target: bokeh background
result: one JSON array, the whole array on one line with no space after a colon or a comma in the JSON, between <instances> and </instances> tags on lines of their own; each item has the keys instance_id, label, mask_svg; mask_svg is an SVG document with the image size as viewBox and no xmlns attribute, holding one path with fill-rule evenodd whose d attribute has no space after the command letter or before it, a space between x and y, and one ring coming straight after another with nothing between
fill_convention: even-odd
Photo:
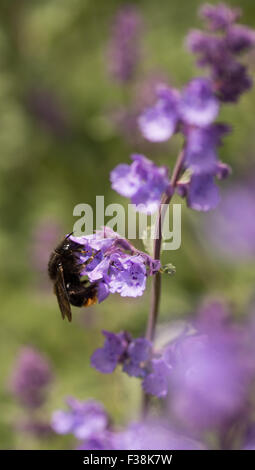
<instances>
[{"instance_id":1,"label":"bokeh background","mask_svg":"<svg viewBox=\"0 0 255 470\"><path fill-rule=\"evenodd\" d=\"M94 208L96 195L105 195L105 205L114 202L128 203L111 189L108 174L117 163L128 162L130 152L142 152L159 164L172 166L181 143L178 137L163 145L148 145L138 134L134 118L140 107L150 100L151 86L159 77L179 87L198 74L194 58L184 48L184 38L190 28L201 27L196 12L202 2L195 0L152 1L146 0L134 2L142 21L140 36L140 59L133 77L128 84L114 80L110 73L108 48L115 14L125 2L114 0L99 2L87 0L2 0L0 7L0 201L1 317L0 340L1 371L0 378L0 448L28 449L71 448L73 439L52 435L38 436L31 432L24 432L21 425L26 413L10 389L10 377L22 347L32 346L46 356L52 367L54 378L47 401L40 412L45 420L49 420L53 409L62 408L67 394L83 399L91 397L102 401L117 423L123 423L139 412L141 398L139 382L117 371L109 376L100 374L89 366L89 358L95 348L102 344L101 329L117 331L128 328L134 335L143 335L149 307L149 288L142 298L126 300L114 295L100 306L82 310L74 308L72 325L62 321L47 275L47 263L50 252L65 233L70 232L74 223L73 208L77 203L90 203ZM225 139L220 158L233 166L233 176L221 185L222 196L231 198L225 212L216 211L213 215L194 212L183 207L182 247L177 251L165 253L164 258L176 266L176 276L164 279L160 318L162 322L191 315L206 298L225 299L231 306L233 316L246 316L253 307L255 276L254 264L255 250L254 194L255 170L255 90L243 96L237 106L225 106L221 118L233 126L233 133ZM231 1L227 4L241 6L243 11L242 23L255 27L255 4L253 0ZM219 229L233 207L237 209L230 226ZM238 187L244 198L232 203L231 195ZM255 72L255 55L249 54L250 71ZM231 234L237 230L234 246L230 247ZM241 218L246 210L245 221Z\"/></svg>"}]
</instances>

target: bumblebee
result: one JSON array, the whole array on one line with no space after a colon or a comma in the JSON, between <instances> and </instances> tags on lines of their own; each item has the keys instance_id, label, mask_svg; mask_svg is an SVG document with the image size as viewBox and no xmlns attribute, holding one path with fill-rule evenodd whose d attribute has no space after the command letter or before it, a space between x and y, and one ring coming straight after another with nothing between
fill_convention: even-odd
<instances>
[{"instance_id":1,"label":"bumblebee","mask_svg":"<svg viewBox=\"0 0 255 470\"><path fill-rule=\"evenodd\" d=\"M71 305L79 307L92 305L97 302L97 283L91 283L87 280L81 280L80 274L85 265L78 262L77 254L83 252L83 247L78 246L69 238L72 234L71 232L55 249L51 254L48 265L48 273L51 280L54 284L54 292L57 298L62 317L63 319L67 318L71 323L72 317Z\"/></svg>"}]
</instances>

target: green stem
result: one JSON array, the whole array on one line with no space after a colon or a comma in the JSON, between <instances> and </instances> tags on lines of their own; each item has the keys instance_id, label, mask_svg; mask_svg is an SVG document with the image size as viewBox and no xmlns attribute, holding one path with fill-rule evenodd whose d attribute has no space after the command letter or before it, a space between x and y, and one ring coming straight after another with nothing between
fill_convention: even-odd
<instances>
[{"instance_id":1,"label":"green stem","mask_svg":"<svg viewBox=\"0 0 255 470\"><path fill-rule=\"evenodd\" d=\"M163 194L158 214L155 230L155 237L153 255L154 259L160 260L161 249L162 241L162 229L166 212L167 207L170 203L173 196L176 185L182 170L184 154L184 147L178 157L172 174L171 181L171 191L167 194ZM154 339L159 310L161 291L161 273L159 272L153 277L152 284L151 305L147 325L146 333L145 338L152 342ZM146 413L148 409L149 402L149 398L147 394L144 394L143 405L143 412Z\"/></svg>"}]
</instances>

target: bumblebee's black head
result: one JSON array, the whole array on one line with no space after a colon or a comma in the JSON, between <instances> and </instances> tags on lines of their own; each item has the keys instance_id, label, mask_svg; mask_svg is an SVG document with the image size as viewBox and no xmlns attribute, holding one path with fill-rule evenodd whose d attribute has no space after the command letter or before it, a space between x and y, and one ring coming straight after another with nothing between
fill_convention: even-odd
<instances>
[{"instance_id":1,"label":"bumblebee's black head","mask_svg":"<svg viewBox=\"0 0 255 470\"><path fill-rule=\"evenodd\" d=\"M59 255L63 255L73 252L71 251L75 251L75 248L78 246L69 238L72 234L73 233L69 233L65 238L55 249L55 253Z\"/></svg>"}]
</instances>

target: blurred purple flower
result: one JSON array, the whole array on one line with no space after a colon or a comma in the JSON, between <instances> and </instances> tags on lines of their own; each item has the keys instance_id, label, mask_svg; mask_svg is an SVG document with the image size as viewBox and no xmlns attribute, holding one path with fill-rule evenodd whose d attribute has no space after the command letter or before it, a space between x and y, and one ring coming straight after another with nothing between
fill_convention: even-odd
<instances>
[{"instance_id":1,"label":"blurred purple flower","mask_svg":"<svg viewBox=\"0 0 255 470\"><path fill-rule=\"evenodd\" d=\"M131 199L132 204L135 204L140 212L151 213L156 211L160 204L162 194L168 187L170 183L169 182L168 171L166 167L158 167L151 161L142 155L134 154L131 157L133 161L132 165L122 164L118 165L111 173L110 177L113 189L123 196Z\"/></svg>"},{"instance_id":2,"label":"blurred purple flower","mask_svg":"<svg viewBox=\"0 0 255 470\"><path fill-rule=\"evenodd\" d=\"M217 147L221 143L221 139L224 133L228 133L226 127L218 124L205 127L190 127L186 132L186 145L184 151L184 166L192 171L192 174L210 174L215 175L218 171L218 166Z\"/></svg>"},{"instance_id":3,"label":"blurred purple flower","mask_svg":"<svg viewBox=\"0 0 255 470\"><path fill-rule=\"evenodd\" d=\"M142 135L148 140L152 142L162 142L167 140L175 133L179 117L179 92L176 90L163 85L158 85L156 90L157 98L155 105L146 109L139 117L138 122Z\"/></svg>"},{"instance_id":4,"label":"blurred purple flower","mask_svg":"<svg viewBox=\"0 0 255 470\"><path fill-rule=\"evenodd\" d=\"M255 450L255 426L253 421L252 424L248 426L245 437L244 436L244 441L243 445L242 450Z\"/></svg>"},{"instance_id":5,"label":"blurred purple flower","mask_svg":"<svg viewBox=\"0 0 255 470\"><path fill-rule=\"evenodd\" d=\"M255 46L255 32L254 30L242 25L235 25L227 30L226 42L229 49L233 54L239 54L247 51Z\"/></svg>"},{"instance_id":6,"label":"blurred purple flower","mask_svg":"<svg viewBox=\"0 0 255 470\"><path fill-rule=\"evenodd\" d=\"M229 57L229 53L227 52L225 42L223 37L217 36L213 36L212 34L198 30L191 30L188 34L186 40L186 45L189 51L193 53L198 55L199 59L197 63L200 67L207 66L212 66L226 59L226 56Z\"/></svg>"},{"instance_id":7,"label":"blurred purple flower","mask_svg":"<svg viewBox=\"0 0 255 470\"><path fill-rule=\"evenodd\" d=\"M203 127L207 126L213 122L217 116L219 111L219 103L213 91L213 83L209 79L203 78L195 78L184 88L180 104L180 113L182 118L185 123Z\"/></svg>"},{"instance_id":8,"label":"blurred purple flower","mask_svg":"<svg viewBox=\"0 0 255 470\"><path fill-rule=\"evenodd\" d=\"M251 88L252 84L251 78L247 72L247 67L243 65L237 60L237 56L255 46L255 31L242 25L233 24L240 15L240 10L232 9L223 4L217 6L205 5L201 10L201 15L209 20L209 29L214 32L221 28L224 32L221 36L210 33L204 33L200 31L191 31L188 36L187 41L187 47L195 54L199 56L198 66L209 66L214 90L220 100L224 102L236 102L243 93Z\"/></svg>"},{"instance_id":9,"label":"blurred purple flower","mask_svg":"<svg viewBox=\"0 0 255 470\"><path fill-rule=\"evenodd\" d=\"M106 339L103 347L96 350L91 357L91 365L100 372L105 373L112 373L118 364L122 364L124 372L131 376L140 377L145 377L148 363L151 358L152 352L152 346L150 342L144 338L132 339L132 336L126 332L121 332L117 334L105 331L103 333Z\"/></svg>"},{"instance_id":10,"label":"blurred purple flower","mask_svg":"<svg viewBox=\"0 0 255 470\"><path fill-rule=\"evenodd\" d=\"M208 20L208 24L210 29L214 31L222 29L226 29L233 23L240 18L241 14L241 10L238 8L233 8L233 9L222 3L217 5L205 4L202 6L199 12L202 18Z\"/></svg>"},{"instance_id":11,"label":"blurred purple flower","mask_svg":"<svg viewBox=\"0 0 255 470\"><path fill-rule=\"evenodd\" d=\"M242 328L225 321L225 315L218 315L218 304L211 307L210 314L211 318L215 313L217 317L216 322L212 320L209 328L203 320L202 325L197 322L197 334L184 335L168 346L173 357L173 367L169 376L171 393L170 406L171 411L178 420L190 429L199 431L212 429L216 427L223 426L245 409L250 391L250 386L254 376L254 365L252 365L250 343L247 339L246 333ZM208 319L208 309L206 313ZM200 312L200 322L202 316Z\"/></svg>"},{"instance_id":12,"label":"blurred purple flower","mask_svg":"<svg viewBox=\"0 0 255 470\"><path fill-rule=\"evenodd\" d=\"M55 94L48 90L43 88L36 88L31 90L30 90L26 98L26 103L28 111L36 118L38 122L42 124L46 129L61 138L70 133L70 125L68 117L66 110L64 110L62 105Z\"/></svg>"},{"instance_id":13,"label":"blurred purple flower","mask_svg":"<svg viewBox=\"0 0 255 470\"><path fill-rule=\"evenodd\" d=\"M164 73L155 70L144 77L141 77L134 85L129 103L124 103L119 107L110 111L110 118L113 122L118 132L130 143L134 146L142 143L144 144L138 124L138 119L143 110L153 105L157 98L158 83L166 83L166 78Z\"/></svg>"},{"instance_id":14,"label":"blurred purple flower","mask_svg":"<svg viewBox=\"0 0 255 470\"><path fill-rule=\"evenodd\" d=\"M19 432L25 432L33 435L40 439L52 437L53 432L52 429L51 425L47 422L31 417L30 418L17 423L17 428Z\"/></svg>"},{"instance_id":15,"label":"blurred purple flower","mask_svg":"<svg viewBox=\"0 0 255 470\"><path fill-rule=\"evenodd\" d=\"M11 380L11 388L12 392L17 398L23 406L33 409L39 407L45 403L47 388L51 383L53 378L51 368L46 358L33 348L31 347L25 347L21 349L18 357L17 362L14 368Z\"/></svg>"},{"instance_id":16,"label":"blurred purple flower","mask_svg":"<svg viewBox=\"0 0 255 470\"><path fill-rule=\"evenodd\" d=\"M103 335L106 337L105 342L103 347L98 349L92 354L91 359L91 364L94 368L103 373L109 373L113 372L118 364L124 356L124 354L126 351L130 340L128 335L124 332L116 334L107 331L103 331Z\"/></svg>"},{"instance_id":17,"label":"blurred purple flower","mask_svg":"<svg viewBox=\"0 0 255 470\"><path fill-rule=\"evenodd\" d=\"M215 249L215 254L223 255L231 260L248 260L255 255L255 222L253 217L255 201L255 193L254 186L252 182L247 181L247 184L236 184L226 190L220 206L215 213L206 218L203 228L205 234L210 243Z\"/></svg>"},{"instance_id":18,"label":"blurred purple flower","mask_svg":"<svg viewBox=\"0 0 255 470\"><path fill-rule=\"evenodd\" d=\"M201 443L179 433L172 429L167 421L160 418L156 420L151 418L142 421L129 424L126 429L120 430L116 430L113 425L109 426L109 419L103 407L100 403L92 401L79 402L74 399L70 399L69 402L70 411L66 412L60 411L53 412L52 425L54 431L59 434L71 433L82 442L78 446L78 450L182 450L202 450L206 447Z\"/></svg>"},{"instance_id":19,"label":"blurred purple flower","mask_svg":"<svg viewBox=\"0 0 255 470\"><path fill-rule=\"evenodd\" d=\"M144 380L142 385L145 392L149 394L154 395L158 397L164 397L168 394L169 388L169 376L171 369L171 365L166 362L165 358L153 359L151 362L151 372L147 374Z\"/></svg>"},{"instance_id":20,"label":"blurred purple flower","mask_svg":"<svg viewBox=\"0 0 255 470\"><path fill-rule=\"evenodd\" d=\"M155 420L147 419L147 420L135 423L129 425L126 430L115 434L115 449L126 450L201 450L205 449L204 445L177 432L172 429L167 422L162 419Z\"/></svg>"},{"instance_id":21,"label":"blurred purple flower","mask_svg":"<svg viewBox=\"0 0 255 470\"><path fill-rule=\"evenodd\" d=\"M126 82L133 79L140 57L140 40L142 25L142 19L137 9L134 5L129 5L127 4L120 8L115 17L112 31L112 35L109 46L108 53L108 63L111 76L116 80L120 82Z\"/></svg>"},{"instance_id":22,"label":"blurred purple flower","mask_svg":"<svg viewBox=\"0 0 255 470\"><path fill-rule=\"evenodd\" d=\"M67 434L72 433L76 437L81 440L89 439L95 435L102 432L107 428L109 419L102 404L93 400L83 401L79 401L73 398L69 398L67 402L69 409L68 411L63 411L59 410L54 412L52 418L52 427L55 432L59 434Z\"/></svg>"},{"instance_id":23,"label":"blurred purple flower","mask_svg":"<svg viewBox=\"0 0 255 470\"><path fill-rule=\"evenodd\" d=\"M228 330L228 325L231 324L231 313L227 304L223 300L213 299L214 300L207 301L200 307L196 315L195 324L199 330L201 332L210 334L211 331L218 332Z\"/></svg>"},{"instance_id":24,"label":"blurred purple flower","mask_svg":"<svg viewBox=\"0 0 255 470\"><path fill-rule=\"evenodd\" d=\"M123 371L127 373L129 376L140 377L145 377L146 373L145 367L148 362L151 358L152 352L152 347L151 342L144 338L138 338L131 341L128 346L126 353L126 357L123 366Z\"/></svg>"},{"instance_id":25,"label":"blurred purple flower","mask_svg":"<svg viewBox=\"0 0 255 470\"><path fill-rule=\"evenodd\" d=\"M78 446L78 450L117 450L116 447L116 439L115 434L107 430L104 431L100 433L98 433L87 439L80 445Z\"/></svg>"},{"instance_id":26,"label":"blurred purple flower","mask_svg":"<svg viewBox=\"0 0 255 470\"><path fill-rule=\"evenodd\" d=\"M192 175L188 188L187 201L187 205L191 208L195 210L202 211L206 212L216 208L218 204L220 199L218 186L214 183L214 179L213 175L209 174L204 174L200 175Z\"/></svg>"},{"instance_id":27,"label":"blurred purple flower","mask_svg":"<svg viewBox=\"0 0 255 470\"><path fill-rule=\"evenodd\" d=\"M219 99L224 102L235 102L239 99L240 95L251 88L253 83L251 77L247 73L247 67L233 60L226 60L222 62L215 65L213 72L213 79L215 83L216 88Z\"/></svg>"}]
</instances>

